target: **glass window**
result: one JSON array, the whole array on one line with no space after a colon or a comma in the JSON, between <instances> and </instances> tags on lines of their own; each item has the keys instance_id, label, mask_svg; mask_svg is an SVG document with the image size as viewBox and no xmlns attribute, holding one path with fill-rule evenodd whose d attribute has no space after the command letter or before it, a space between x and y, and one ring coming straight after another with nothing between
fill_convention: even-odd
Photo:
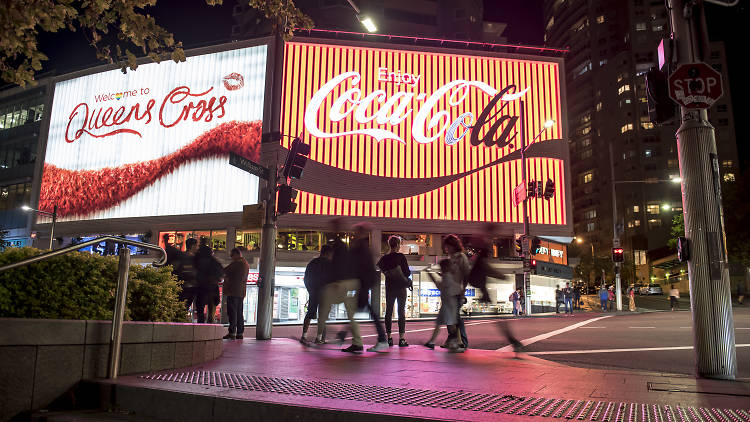
<instances>
[{"instance_id":1,"label":"glass window","mask_svg":"<svg viewBox=\"0 0 750 422\"><path fill-rule=\"evenodd\" d=\"M593 174L592 172L588 172L583 175L583 181L584 183L588 183L592 182L593 178Z\"/></svg>"},{"instance_id":2,"label":"glass window","mask_svg":"<svg viewBox=\"0 0 750 422\"><path fill-rule=\"evenodd\" d=\"M259 250L260 246L261 236L259 232L243 231L236 231L235 243L235 247L242 247L249 251Z\"/></svg>"},{"instance_id":3,"label":"glass window","mask_svg":"<svg viewBox=\"0 0 750 422\"><path fill-rule=\"evenodd\" d=\"M634 213L638 213L640 211L640 207L638 205L634 205L632 208Z\"/></svg>"},{"instance_id":4,"label":"glass window","mask_svg":"<svg viewBox=\"0 0 750 422\"><path fill-rule=\"evenodd\" d=\"M596 17L596 22L599 24L601 24L605 22L605 17L603 15L599 15L601 16Z\"/></svg>"},{"instance_id":5,"label":"glass window","mask_svg":"<svg viewBox=\"0 0 750 422\"><path fill-rule=\"evenodd\" d=\"M660 206L657 204L648 204L646 207L646 212L649 214L659 214L660 212Z\"/></svg>"}]
</instances>

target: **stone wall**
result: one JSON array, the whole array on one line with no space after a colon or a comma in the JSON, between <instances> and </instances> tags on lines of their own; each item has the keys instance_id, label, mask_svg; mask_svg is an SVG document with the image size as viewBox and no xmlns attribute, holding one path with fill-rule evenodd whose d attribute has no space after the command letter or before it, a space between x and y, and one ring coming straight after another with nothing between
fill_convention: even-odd
<instances>
[{"instance_id":1,"label":"stone wall","mask_svg":"<svg viewBox=\"0 0 750 422\"><path fill-rule=\"evenodd\" d=\"M55 320L8 318L0 318L0 421L7 420L18 414L32 410L44 409L57 399L63 398L81 379L102 378L107 375L111 321ZM139 373L190 366L218 358L222 353L222 337L227 330L222 325L205 324L141 322L124 322L123 329L120 368L120 375Z\"/></svg>"}]
</instances>

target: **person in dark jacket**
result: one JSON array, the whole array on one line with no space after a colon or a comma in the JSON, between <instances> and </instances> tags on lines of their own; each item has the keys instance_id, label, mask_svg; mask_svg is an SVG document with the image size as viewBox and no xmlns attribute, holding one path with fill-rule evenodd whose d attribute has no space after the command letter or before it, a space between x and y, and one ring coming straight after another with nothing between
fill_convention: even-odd
<instances>
[{"instance_id":1,"label":"person in dark jacket","mask_svg":"<svg viewBox=\"0 0 750 422\"><path fill-rule=\"evenodd\" d=\"M559 286L555 289L556 307L556 313L559 313L559 309L560 305L564 304L564 297L562 289L559 288Z\"/></svg>"},{"instance_id":2,"label":"person in dark jacket","mask_svg":"<svg viewBox=\"0 0 750 422\"><path fill-rule=\"evenodd\" d=\"M358 294L358 309L366 309L369 313L378 333L377 342L374 346L367 351L380 352L388 351L388 345L385 331L377 313L373 309L369 301L369 292L377 282L378 274L374 264L373 255L369 244L370 240L371 228L368 224L361 223L355 226L355 238L352 242L350 252L351 261L354 266L356 276L360 281L360 288Z\"/></svg>"},{"instance_id":3,"label":"person in dark jacket","mask_svg":"<svg viewBox=\"0 0 750 422\"><path fill-rule=\"evenodd\" d=\"M219 283L223 276L223 267L213 255L213 250L207 244L209 239L201 238L201 244L195 256L195 267L197 272L198 290L198 297L196 301L198 317L198 323L214 323L216 308L219 302ZM208 307L208 316L205 312L206 307Z\"/></svg>"},{"instance_id":4,"label":"person in dark jacket","mask_svg":"<svg viewBox=\"0 0 750 422\"><path fill-rule=\"evenodd\" d=\"M186 310L189 310L195 303L198 296L199 289L197 281L197 272L195 266L195 255L197 251L197 240L192 238L185 241L186 248L186 252L180 252L176 260L176 272L179 280L182 281L182 288L179 296L179 300L185 302Z\"/></svg>"},{"instance_id":5,"label":"person in dark jacket","mask_svg":"<svg viewBox=\"0 0 750 422\"><path fill-rule=\"evenodd\" d=\"M249 270L249 265L242 255L239 249L233 248L230 254L232 261L228 266L224 268L224 278L223 293L226 298L227 314L229 322L228 334L224 336L224 339L243 339L244 327L244 321L243 302L246 295L247 281Z\"/></svg>"},{"instance_id":6,"label":"person in dark jacket","mask_svg":"<svg viewBox=\"0 0 750 422\"><path fill-rule=\"evenodd\" d=\"M165 265L173 265L173 274L177 275L175 271L176 265L180 255L181 251L169 242L170 234L163 234L163 239L164 249L166 253L166 260Z\"/></svg>"},{"instance_id":7,"label":"person in dark jacket","mask_svg":"<svg viewBox=\"0 0 750 422\"><path fill-rule=\"evenodd\" d=\"M306 337L310 323L313 318L317 318L318 312L325 312L327 316L330 309L319 309L320 297L323 287L333 281L332 266L331 262L333 255L333 247L330 245L323 245L320 251L320 256L309 262L306 268L304 278L304 283L308 293L308 308L304 319L302 335L299 341L306 345L308 341ZM322 339L325 342L325 332Z\"/></svg>"},{"instance_id":8,"label":"person in dark jacket","mask_svg":"<svg viewBox=\"0 0 750 422\"><path fill-rule=\"evenodd\" d=\"M570 313L572 316L573 312L573 303L572 305L573 297L573 288L571 288L569 283L566 283L566 287L563 290L563 295L565 307L565 312L566 314Z\"/></svg>"},{"instance_id":9,"label":"person in dark jacket","mask_svg":"<svg viewBox=\"0 0 750 422\"><path fill-rule=\"evenodd\" d=\"M400 237L393 235L388 238L388 243L390 251L378 260L377 266L385 275L386 299L385 324L385 329L389 346L393 346L393 340L391 334L393 313L393 309L396 301L398 301L398 313L399 347L404 347L408 346L405 336L405 327L406 317L405 312L407 293L407 288L411 288L409 277L411 273L405 256L399 252L401 241Z\"/></svg>"}]
</instances>

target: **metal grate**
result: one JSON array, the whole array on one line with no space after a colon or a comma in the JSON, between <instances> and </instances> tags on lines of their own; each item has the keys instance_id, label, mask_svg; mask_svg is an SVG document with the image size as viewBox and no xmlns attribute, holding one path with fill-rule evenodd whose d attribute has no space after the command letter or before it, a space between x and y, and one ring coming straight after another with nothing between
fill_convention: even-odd
<instances>
[{"instance_id":1,"label":"metal grate","mask_svg":"<svg viewBox=\"0 0 750 422\"><path fill-rule=\"evenodd\" d=\"M684 407L664 405L556 399L537 397L525 397L508 394L481 394L465 390L449 391L377 386L335 382L256 376L234 373L203 371L172 372L144 375L140 377L147 380L174 382L243 390L347 400L470 411L546 417L580 421L623 422L750 422L750 412L743 409L727 409Z\"/></svg>"}]
</instances>

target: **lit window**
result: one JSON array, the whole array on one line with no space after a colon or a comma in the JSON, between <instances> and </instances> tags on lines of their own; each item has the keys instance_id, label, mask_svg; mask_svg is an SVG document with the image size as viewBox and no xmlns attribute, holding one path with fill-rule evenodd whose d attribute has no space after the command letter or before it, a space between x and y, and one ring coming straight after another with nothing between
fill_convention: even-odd
<instances>
[{"instance_id":1,"label":"lit window","mask_svg":"<svg viewBox=\"0 0 750 422\"><path fill-rule=\"evenodd\" d=\"M602 109L602 103L600 102L599 101L596 105L596 111L601 111Z\"/></svg>"},{"instance_id":2,"label":"lit window","mask_svg":"<svg viewBox=\"0 0 750 422\"><path fill-rule=\"evenodd\" d=\"M732 173L725 173L723 176L723 180L726 182L734 182L735 180L735 175Z\"/></svg>"},{"instance_id":3,"label":"lit window","mask_svg":"<svg viewBox=\"0 0 750 422\"><path fill-rule=\"evenodd\" d=\"M591 172L587 172L589 173L585 173L583 177L583 181L584 183L588 183L592 182L593 178L593 173Z\"/></svg>"},{"instance_id":4,"label":"lit window","mask_svg":"<svg viewBox=\"0 0 750 422\"><path fill-rule=\"evenodd\" d=\"M648 214L653 214L655 215L660 213L660 206L657 204L648 204L646 210Z\"/></svg>"},{"instance_id":5,"label":"lit window","mask_svg":"<svg viewBox=\"0 0 750 422\"><path fill-rule=\"evenodd\" d=\"M653 151L649 149L646 149L644 152L645 157L648 158L652 157L653 153Z\"/></svg>"},{"instance_id":6,"label":"lit window","mask_svg":"<svg viewBox=\"0 0 750 422\"><path fill-rule=\"evenodd\" d=\"M621 127L621 133L625 133L631 130L633 130L633 124L631 123L627 123L629 124L626 124Z\"/></svg>"},{"instance_id":7,"label":"lit window","mask_svg":"<svg viewBox=\"0 0 750 422\"><path fill-rule=\"evenodd\" d=\"M642 103L647 103L648 101L647 97L639 97L639 102Z\"/></svg>"},{"instance_id":8,"label":"lit window","mask_svg":"<svg viewBox=\"0 0 750 422\"><path fill-rule=\"evenodd\" d=\"M646 265L647 263L647 251L643 250L635 250L634 253L634 261L635 265Z\"/></svg>"},{"instance_id":9,"label":"lit window","mask_svg":"<svg viewBox=\"0 0 750 422\"><path fill-rule=\"evenodd\" d=\"M581 145L582 147L586 147L591 145L591 138L586 138L581 140Z\"/></svg>"},{"instance_id":10,"label":"lit window","mask_svg":"<svg viewBox=\"0 0 750 422\"><path fill-rule=\"evenodd\" d=\"M596 17L596 22L599 24L601 24L605 22L605 17L603 15L599 15L601 16Z\"/></svg>"},{"instance_id":11,"label":"lit window","mask_svg":"<svg viewBox=\"0 0 750 422\"><path fill-rule=\"evenodd\" d=\"M584 218L588 219L592 219L596 218L597 212L596 214L596 210L590 210L584 213Z\"/></svg>"},{"instance_id":12,"label":"lit window","mask_svg":"<svg viewBox=\"0 0 750 422\"><path fill-rule=\"evenodd\" d=\"M652 31L655 32L659 32L663 31L664 28L662 24L658 24L660 25L653 25L652 27Z\"/></svg>"},{"instance_id":13,"label":"lit window","mask_svg":"<svg viewBox=\"0 0 750 422\"><path fill-rule=\"evenodd\" d=\"M642 128L647 130L654 129L654 124L651 122L642 122L641 125Z\"/></svg>"},{"instance_id":14,"label":"lit window","mask_svg":"<svg viewBox=\"0 0 750 422\"><path fill-rule=\"evenodd\" d=\"M618 90L618 94L622 94L625 92L631 91L630 90L630 86L629 84L625 84L625 85L620 86Z\"/></svg>"},{"instance_id":15,"label":"lit window","mask_svg":"<svg viewBox=\"0 0 750 422\"><path fill-rule=\"evenodd\" d=\"M642 22L638 22L637 24L636 22L636 31L643 31L647 30L647 27L646 23Z\"/></svg>"},{"instance_id":16,"label":"lit window","mask_svg":"<svg viewBox=\"0 0 750 422\"><path fill-rule=\"evenodd\" d=\"M640 207L638 205L634 205L636 206L633 206L633 211L634 213L638 213L640 211Z\"/></svg>"},{"instance_id":17,"label":"lit window","mask_svg":"<svg viewBox=\"0 0 750 422\"><path fill-rule=\"evenodd\" d=\"M662 221L659 219L650 219L649 218L648 223L649 228L658 227L659 227L662 225Z\"/></svg>"},{"instance_id":18,"label":"lit window","mask_svg":"<svg viewBox=\"0 0 750 422\"><path fill-rule=\"evenodd\" d=\"M722 163L722 167L725 168L731 168L733 164L733 161L731 160L723 160Z\"/></svg>"},{"instance_id":19,"label":"lit window","mask_svg":"<svg viewBox=\"0 0 750 422\"><path fill-rule=\"evenodd\" d=\"M607 64L607 59L602 59L601 61L600 59L599 66L602 67Z\"/></svg>"},{"instance_id":20,"label":"lit window","mask_svg":"<svg viewBox=\"0 0 750 422\"><path fill-rule=\"evenodd\" d=\"M588 223L587 224L587 232L591 232L596 230L596 224L592 222Z\"/></svg>"},{"instance_id":21,"label":"lit window","mask_svg":"<svg viewBox=\"0 0 750 422\"><path fill-rule=\"evenodd\" d=\"M640 220L634 220L633 222L635 227L639 227L641 223Z\"/></svg>"}]
</instances>

